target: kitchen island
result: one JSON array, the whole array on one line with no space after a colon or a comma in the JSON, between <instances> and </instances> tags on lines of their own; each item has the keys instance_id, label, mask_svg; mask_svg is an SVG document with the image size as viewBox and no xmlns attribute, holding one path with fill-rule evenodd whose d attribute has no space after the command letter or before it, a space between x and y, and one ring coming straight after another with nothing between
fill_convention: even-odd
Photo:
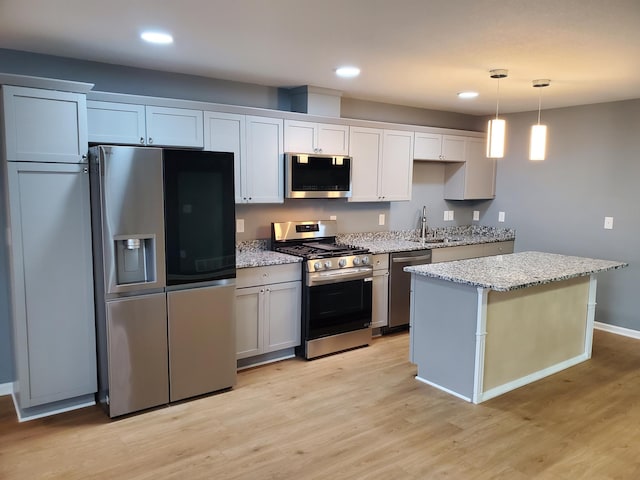
<instances>
[{"instance_id":1,"label":"kitchen island","mask_svg":"<svg viewBox=\"0 0 640 480\"><path fill-rule=\"evenodd\" d=\"M517 253L434 264L406 267L405 271L412 273L411 290L411 320L410 359L418 368L417 379L471 402L479 403L589 359L591 355L592 337L596 300L596 273L625 267L627 263L537 252Z\"/></svg>"}]
</instances>

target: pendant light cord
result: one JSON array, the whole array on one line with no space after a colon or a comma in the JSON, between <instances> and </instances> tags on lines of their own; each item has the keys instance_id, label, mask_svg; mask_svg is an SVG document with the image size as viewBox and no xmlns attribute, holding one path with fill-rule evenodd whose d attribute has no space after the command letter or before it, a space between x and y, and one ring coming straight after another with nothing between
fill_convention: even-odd
<instances>
[{"instance_id":1,"label":"pendant light cord","mask_svg":"<svg viewBox=\"0 0 640 480\"><path fill-rule=\"evenodd\" d=\"M497 93L496 98L497 96L496 107L496 120L498 119L499 105L499 93L500 83L500 79L498 76L497 81Z\"/></svg>"},{"instance_id":2,"label":"pendant light cord","mask_svg":"<svg viewBox=\"0 0 640 480\"><path fill-rule=\"evenodd\" d=\"M539 90L539 98L538 115L538 122L537 120L538 125L540 125L541 107L541 102L542 88L538 88Z\"/></svg>"}]
</instances>

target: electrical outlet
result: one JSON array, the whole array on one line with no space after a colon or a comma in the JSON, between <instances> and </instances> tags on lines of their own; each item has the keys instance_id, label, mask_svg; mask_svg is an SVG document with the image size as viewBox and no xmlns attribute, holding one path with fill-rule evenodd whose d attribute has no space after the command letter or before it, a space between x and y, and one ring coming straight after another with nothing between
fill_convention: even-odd
<instances>
[{"instance_id":1,"label":"electrical outlet","mask_svg":"<svg viewBox=\"0 0 640 480\"><path fill-rule=\"evenodd\" d=\"M244 219L236 219L236 233L244 233L245 230Z\"/></svg>"},{"instance_id":2,"label":"electrical outlet","mask_svg":"<svg viewBox=\"0 0 640 480\"><path fill-rule=\"evenodd\" d=\"M330 215L329 219L332 220L337 220L337 216L335 215Z\"/></svg>"},{"instance_id":3,"label":"electrical outlet","mask_svg":"<svg viewBox=\"0 0 640 480\"><path fill-rule=\"evenodd\" d=\"M479 221L480 217L480 211L474 210L473 213L473 221Z\"/></svg>"},{"instance_id":4,"label":"electrical outlet","mask_svg":"<svg viewBox=\"0 0 640 480\"><path fill-rule=\"evenodd\" d=\"M443 220L446 221L448 220L448 211L444 211Z\"/></svg>"},{"instance_id":5,"label":"electrical outlet","mask_svg":"<svg viewBox=\"0 0 640 480\"><path fill-rule=\"evenodd\" d=\"M379 218L378 221L379 226L381 226L385 225L385 214L379 214Z\"/></svg>"},{"instance_id":6,"label":"electrical outlet","mask_svg":"<svg viewBox=\"0 0 640 480\"><path fill-rule=\"evenodd\" d=\"M505 222L505 213L506 212L500 211L498 217L498 222Z\"/></svg>"},{"instance_id":7,"label":"electrical outlet","mask_svg":"<svg viewBox=\"0 0 640 480\"><path fill-rule=\"evenodd\" d=\"M605 217L604 222L604 229L613 229L613 217Z\"/></svg>"}]
</instances>

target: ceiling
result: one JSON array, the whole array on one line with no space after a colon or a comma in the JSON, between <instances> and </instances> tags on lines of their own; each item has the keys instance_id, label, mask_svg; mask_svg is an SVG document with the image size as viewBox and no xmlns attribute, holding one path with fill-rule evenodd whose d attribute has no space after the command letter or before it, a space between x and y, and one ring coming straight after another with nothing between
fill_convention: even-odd
<instances>
[{"instance_id":1,"label":"ceiling","mask_svg":"<svg viewBox=\"0 0 640 480\"><path fill-rule=\"evenodd\" d=\"M509 76L499 82L501 113L537 110L539 91L531 86L532 79L551 78L551 85L543 91L543 108L550 108L640 98L640 0L213 0L0 0L0 47L279 87L310 85L343 91L343 96L440 110L482 115L495 113L498 81L489 77L490 68L509 69ZM169 31L176 41L170 46L153 46L139 41L139 33L147 27ZM344 64L358 65L363 72L357 79L337 79L333 69ZM481 95L474 100L459 100L456 92L475 89Z\"/></svg>"}]
</instances>

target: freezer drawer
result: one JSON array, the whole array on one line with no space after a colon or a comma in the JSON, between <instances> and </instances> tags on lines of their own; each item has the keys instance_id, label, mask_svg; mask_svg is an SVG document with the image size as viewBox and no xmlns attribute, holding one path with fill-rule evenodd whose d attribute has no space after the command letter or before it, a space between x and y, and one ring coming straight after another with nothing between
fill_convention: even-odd
<instances>
[{"instance_id":1,"label":"freezer drawer","mask_svg":"<svg viewBox=\"0 0 640 480\"><path fill-rule=\"evenodd\" d=\"M169 399L169 390L167 372L168 357L167 351L166 306L165 293L161 293L114 300L106 302L108 339L109 399L109 415L113 417L168 403Z\"/></svg>"},{"instance_id":2,"label":"freezer drawer","mask_svg":"<svg viewBox=\"0 0 640 480\"><path fill-rule=\"evenodd\" d=\"M170 401L175 401L232 387L236 381L235 323L235 282L224 285L167 292L169 352Z\"/></svg>"}]
</instances>

